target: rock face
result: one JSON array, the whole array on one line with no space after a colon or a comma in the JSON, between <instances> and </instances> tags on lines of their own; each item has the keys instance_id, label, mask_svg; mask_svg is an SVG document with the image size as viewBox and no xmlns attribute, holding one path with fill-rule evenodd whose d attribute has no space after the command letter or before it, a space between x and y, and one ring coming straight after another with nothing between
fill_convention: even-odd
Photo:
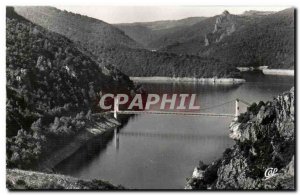
<instances>
[{"instance_id":1,"label":"rock face","mask_svg":"<svg viewBox=\"0 0 300 195\"><path fill-rule=\"evenodd\" d=\"M265 103L261 102L257 105L255 104L249 107L247 112L242 114L237 120L230 125L230 137L237 142L232 148L226 150L223 154L222 158L207 166L202 165L201 175L204 177L195 177L199 175L193 174L192 178L187 182L186 189L246 189L262 189L260 190L273 189L278 190L283 189L287 189L291 190L295 189L294 182L294 168L295 140L294 133L295 129L294 98L294 87L288 92L284 93L273 100ZM197 167L197 170L201 168Z\"/></svg>"},{"instance_id":2,"label":"rock face","mask_svg":"<svg viewBox=\"0 0 300 195\"><path fill-rule=\"evenodd\" d=\"M207 46L215 42L220 42L224 37L229 35L235 32L236 28L234 20L231 14L226 10L221 14L221 15L216 18L216 24L215 22L214 30L210 33L208 33L205 37L205 46Z\"/></svg>"}]
</instances>

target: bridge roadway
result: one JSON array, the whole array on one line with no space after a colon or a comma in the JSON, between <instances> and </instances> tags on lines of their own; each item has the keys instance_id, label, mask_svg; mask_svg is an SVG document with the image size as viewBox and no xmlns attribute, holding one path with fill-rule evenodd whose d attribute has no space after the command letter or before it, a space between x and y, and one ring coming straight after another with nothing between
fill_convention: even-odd
<instances>
[{"instance_id":1,"label":"bridge roadway","mask_svg":"<svg viewBox=\"0 0 300 195\"><path fill-rule=\"evenodd\" d=\"M235 117L237 116L233 114L215 113L206 113L188 112L175 112L157 111L117 111L117 114L154 114L171 115L180 115L197 116L204 116L221 117ZM112 113L114 113L114 111L109 111Z\"/></svg>"}]
</instances>

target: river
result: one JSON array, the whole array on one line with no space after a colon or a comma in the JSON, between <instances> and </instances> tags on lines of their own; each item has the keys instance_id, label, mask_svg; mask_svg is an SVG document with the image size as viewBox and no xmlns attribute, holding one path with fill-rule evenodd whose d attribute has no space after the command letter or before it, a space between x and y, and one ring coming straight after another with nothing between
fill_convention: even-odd
<instances>
[{"instance_id":1,"label":"river","mask_svg":"<svg viewBox=\"0 0 300 195\"><path fill-rule=\"evenodd\" d=\"M109 181L114 184L120 184L128 188L141 189L183 189L186 181L186 177L191 176L193 170L200 160L208 163L220 157L226 148L230 147L235 143L228 137L229 125L232 118L199 116L165 115L138 115L130 118L122 128L118 130L118 134L109 136L105 146L92 142L64 161L55 168L57 172L85 179L92 179L97 178ZM247 82L241 85L236 86L208 85L189 83L143 83L143 87L150 93L197 93L201 108L208 108L217 105L239 98L251 103L255 102L271 100L279 94L291 88L294 84L294 77L280 76L269 76L258 73L245 73L244 76ZM207 112L226 113L234 113L234 101L222 106L206 110ZM241 103L241 110L245 111L246 107Z\"/></svg>"}]
</instances>

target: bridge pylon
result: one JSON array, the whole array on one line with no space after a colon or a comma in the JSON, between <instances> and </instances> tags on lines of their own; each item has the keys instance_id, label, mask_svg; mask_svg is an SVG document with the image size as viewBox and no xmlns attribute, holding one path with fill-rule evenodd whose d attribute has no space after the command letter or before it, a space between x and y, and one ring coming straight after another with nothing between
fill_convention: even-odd
<instances>
[{"instance_id":1,"label":"bridge pylon","mask_svg":"<svg viewBox=\"0 0 300 195\"><path fill-rule=\"evenodd\" d=\"M117 113L119 110L119 101L117 97L115 97L114 100L114 118L118 119L117 118Z\"/></svg>"}]
</instances>

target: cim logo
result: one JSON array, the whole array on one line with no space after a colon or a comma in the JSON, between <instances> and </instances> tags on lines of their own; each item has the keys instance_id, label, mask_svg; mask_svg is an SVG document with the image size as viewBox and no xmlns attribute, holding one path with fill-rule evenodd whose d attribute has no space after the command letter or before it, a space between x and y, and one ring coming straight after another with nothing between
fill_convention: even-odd
<instances>
[{"instance_id":1,"label":"cim logo","mask_svg":"<svg viewBox=\"0 0 300 195\"><path fill-rule=\"evenodd\" d=\"M277 175L278 169L276 168L270 168L266 169L266 170L264 174L265 178L265 180L267 180Z\"/></svg>"}]
</instances>

